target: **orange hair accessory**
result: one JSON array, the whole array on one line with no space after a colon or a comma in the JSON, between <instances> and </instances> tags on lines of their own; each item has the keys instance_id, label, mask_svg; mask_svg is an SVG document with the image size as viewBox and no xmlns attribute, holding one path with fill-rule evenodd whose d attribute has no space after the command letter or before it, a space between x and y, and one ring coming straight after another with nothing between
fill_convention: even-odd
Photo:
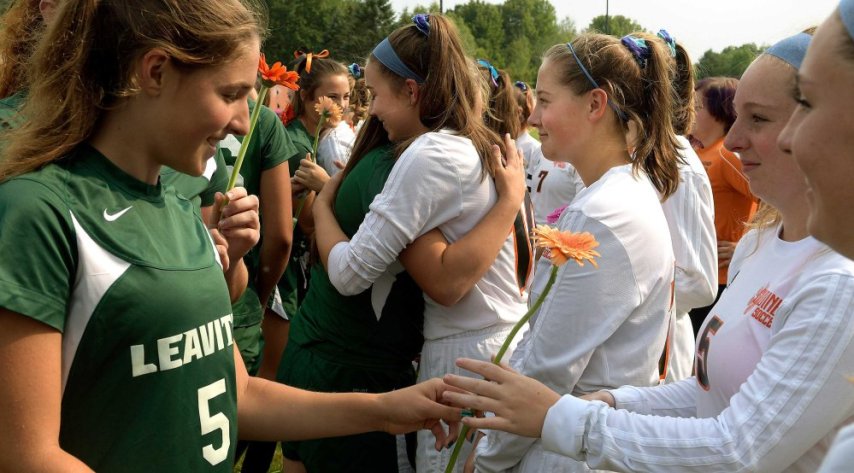
<instances>
[{"instance_id":1,"label":"orange hair accessory","mask_svg":"<svg viewBox=\"0 0 854 473\"><path fill-rule=\"evenodd\" d=\"M319 58L325 58L329 56L329 51L325 49L318 53L314 53L300 50L294 51L294 58L298 59L305 56L306 65L305 68L306 73L310 73L311 70L312 60L314 57Z\"/></svg>"}]
</instances>

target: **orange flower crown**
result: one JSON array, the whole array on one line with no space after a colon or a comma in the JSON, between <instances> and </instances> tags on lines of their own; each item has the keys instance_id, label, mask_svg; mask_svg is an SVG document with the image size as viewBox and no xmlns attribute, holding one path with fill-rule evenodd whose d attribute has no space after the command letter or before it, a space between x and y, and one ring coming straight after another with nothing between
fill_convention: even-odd
<instances>
[{"instance_id":1,"label":"orange flower crown","mask_svg":"<svg viewBox=\"0 0 854 473\"><path fill-rule=\"evenodd\" d=\"M580 266L584 266L585 260L591 263L594 267L599 268L594 258L600 257L599 253L593 249L600 245L589 232L577 233L566 231L561 231L545 225L538 225L533 231L535 246L545 249L544 255L556 266L561 266L571 259Z\"/></svg>"}]
</instances>

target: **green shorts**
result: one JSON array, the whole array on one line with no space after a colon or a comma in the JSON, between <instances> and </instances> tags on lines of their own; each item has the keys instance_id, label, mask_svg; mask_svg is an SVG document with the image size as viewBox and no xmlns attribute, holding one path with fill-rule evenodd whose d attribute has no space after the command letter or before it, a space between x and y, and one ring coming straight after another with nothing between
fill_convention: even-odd
<instances>
[{"instance_id":1,"label":"green shorts","mask_svg":"<svg viewBox=\"0 0 854 473\"><path fill-rule=\"evenodd\" d=\"M379 370L350 365L331 360L328 355L322 356L310 347L302 347L295 343L288 343L278 370L278 380L291 386L318 392L385 392L412 385L416 380L414 369ZM398 473L398 456L397 437L381 432L363 434L309 441L282 442L283 455L290 460L303 462L308 472L316 473L352 471L386 473ZM308 416L312 413L301 413Z\"/></svg>"}]
</instances>

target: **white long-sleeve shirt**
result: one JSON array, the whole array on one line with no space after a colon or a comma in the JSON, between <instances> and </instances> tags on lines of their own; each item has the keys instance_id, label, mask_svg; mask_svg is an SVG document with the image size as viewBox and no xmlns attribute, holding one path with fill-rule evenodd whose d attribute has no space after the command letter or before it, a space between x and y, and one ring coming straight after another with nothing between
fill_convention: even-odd
<instances>
[{"instance_id":1,"label":"white long-sleeve shirt","mask_svg":"<svg viewBox=\"0 0 854 473\"><path fill-rule=\"evenodd\" d=\"M337 126L322 136L318 143L317 160L318 165L324 168L329 176L333 176L341 171L334 163L337 161L344 165L348 162L355 142L356 136L354 132L345 121L341 121Z\"/></svg>"},{"instance_id":2,"label":"white long-sleeve shirt","mask_svg":"<svg viewBox=\"0 0 854 473\"><path fill-rule=\"evenodd\" d=\"M530 331L524 336L511 360L511 366L525 375L538 379L559 393L581 394L627 384L649 386L659 383L658 363L664 347L671 313L671 292L674 259L668 230L657 194L645 175L635 176L629 164L611 169L597 181L583 190L561 216L557 226L562 230L591 232L600 244L597 250L601 255L598 270L588 263L583 268L570 261L559 269L557 280L540 309L532 319ZM522 461L521 471L532 472L555 471L585 471L585 465L566 458L544 456L536 440L491 430L478 447L476 466L479 472L507 471ZM531 292L532 303L542 292L551 270L551 263L542 257L538 263Z\"/></svg>"},{"instance_id":3,"label":"white long-sleeve shirt","mask_svg":"<svg viewBox=\"0 0 854 473\"><path fill-rule=\"evenodd\" d=\"M679 136L678 140L682 148L679 153L685 162L679 164L680 183L675 193L661 204L669 227L676 262L675 281L675 313L673 330L671 334L671 350L666 382L679 380L691 376L695 343L693 329L688 313L691 309L712 304L717 293L717 283L718 273L716 235L714 223L714 205L711 184L701 161L686 138Z\"/></svg>"},{"instance_id":4,"label":"white long-sleeve shirt","mask_svg":"<svg viewBox=\"0 0 854 473\"><path fill-rule=\"evenodd\" d=\"M818 473L849 473L854 465L854 423L846 427L839 432L825 458Z\"/></svg>"},{"instance_id":5,"label":"white long-sleeve shirt","mask_svg":"<svg viewBox=\"0 0 854 473\"><path fill-rule=\"evenodd\" d=\"M625 387L612 391L618 410L565 395L547 414L542 436L544 448L587 462L591 467L622 471L687 472L788 471L815 472L838 429L854 419L854 389L848 379L854 368L854 264L810 237L795 243L779 240L775 228L761 232L749 232L739 243L734 256L730 284L704 324L698 344L697 377L654 388Z\"/></svg>"},{"instance_id":6,"label":"white long-sleeve shirt","mask_svg":"<svg viewBox=\"0 0 854 473\"><path fill-rule=\"evenodd\" d=\"M471 230L488 212L498 199L493 180L489 177L483 178L479 155L469 139L444 130L424 134L415 140L398 159L382 191L374 200L366 217L351 241L335 244L328 258L328 271L331 282L342 295L355 295L367 289L397 259L400 252L419 236L438 227L448 241L454 242ZM508 228L508 236L494 263L474 288L452 307L442 306L425 295L425 312L424 335L427 340L490 327L498 323L517 322L526 311L527 291L519 287L517 280L516 243Z\"/></svg>"}]
</instances>

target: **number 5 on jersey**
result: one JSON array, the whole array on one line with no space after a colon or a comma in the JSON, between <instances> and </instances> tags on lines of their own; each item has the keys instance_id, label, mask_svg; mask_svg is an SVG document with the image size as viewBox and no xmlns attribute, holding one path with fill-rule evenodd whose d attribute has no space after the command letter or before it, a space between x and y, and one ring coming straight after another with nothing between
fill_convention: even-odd
<instances>
[{"instance_id":1,"label":"number 5 on jersey","mask_svg":"<svg viewBox=\"0 0 854 473\"><path fill-rule=\"evenodd\" d=\"M209 400L226 393L226 384L224 379L220 379L208 385L198 389L198 405L202 437L219 429L221 436L220 447L215 448L213 443L202 447L202 456L212 465L216 465L227 459L230 446L230 429L229 420L226 415L221 412L215 414L211 417Z\"/></svg>"}]
</instances>

